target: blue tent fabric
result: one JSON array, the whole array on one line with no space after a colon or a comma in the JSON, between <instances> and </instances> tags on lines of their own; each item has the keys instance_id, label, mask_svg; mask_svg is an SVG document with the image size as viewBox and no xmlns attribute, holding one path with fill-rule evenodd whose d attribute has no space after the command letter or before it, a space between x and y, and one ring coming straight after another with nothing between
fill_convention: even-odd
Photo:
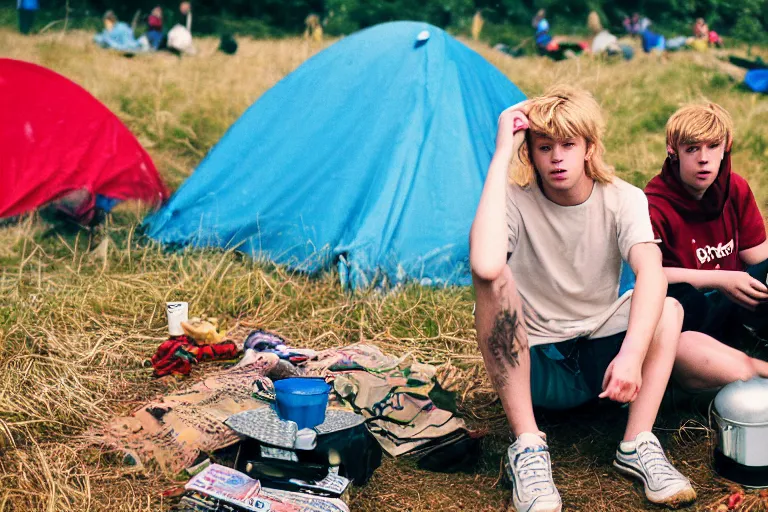
<instances>
[{"instance_id":1,"label":"blue tent fabric","mask_svg":"<svg viewBox=\"0 0 768 512\"><path fill-rule=\"evenodd\" d=\"M242 115L164 207L144 221L149 236L167 245L236 248L258 259L264 258L312 274L337 264L344 287L391 286L407 281L436 285L470 285L468 235L494 148L497 118L505 108L526 98L519 89L485 59L437 27L417 22L391 22L367 29L341 40L310 59L268 91Z\"/></svg>"},{"instance_id":2,"label":"blue tent fabric","mask_svg":"<svg viewBox=\"0 0 768 512\"><path fill-rule=\"evenodd\" d=\"M745 85L755 92L760 92L768 95L768 69L755 69L747 72L744 81Z\"/></svg>"}]
</instances>

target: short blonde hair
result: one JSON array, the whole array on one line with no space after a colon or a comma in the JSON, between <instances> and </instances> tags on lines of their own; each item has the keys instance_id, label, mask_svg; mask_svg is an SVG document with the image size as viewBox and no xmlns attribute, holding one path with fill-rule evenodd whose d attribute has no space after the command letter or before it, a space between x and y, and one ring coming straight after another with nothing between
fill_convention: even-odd
<instances>
[{"instance_id":1,"label":"short blonde hair","mask_svg":"<svg viewBox=\"0 0 768 512\"><path fill-rule=\"evenodd\" d=\"M550 89L542 96L532 99L528 115L529 127L526 136L526 144L521 145L518 155L519 159L512 169L512 180L523 188L532 184L536 178L536 171L531 155L532 135L537 135L559 140L575 137L583 137L587 144L587 150L591 152L590 158L585 162L585 171L587 176L599 183L610 183L614 176L614 169L602 161L605 150L602 141L604 130L604 122L599 105L590 93L570 86L560 85Z\"/></svg>"},{"instance_id":2,"label":"short blonde hair","mask_svg":"<svg viewBox=\"0 0 768 512\"><path fill-rule=\"evenodd\" d=\"M666 125L666 144L676 152L681 144L691 144L722 141L728 149L732 143L733 121L729 113L719 105L714 103L706 104L693 104L682 107L671 116Z\"/></svg>"}]
</instances>

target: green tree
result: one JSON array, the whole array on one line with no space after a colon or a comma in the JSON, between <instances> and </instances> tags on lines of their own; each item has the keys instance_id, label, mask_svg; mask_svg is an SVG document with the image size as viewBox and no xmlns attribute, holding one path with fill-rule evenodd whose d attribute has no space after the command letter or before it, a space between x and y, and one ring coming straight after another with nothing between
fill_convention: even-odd
<instances>
[{"instance_id":1,"label":"green tree","mask_svg":"<svg viewBox=\"0 0 768 512\"><path fill-rule=\"evenodd\" d=\"M748 46L748 55L751 56L752 45L765 43L765 29L756 15L750 9L744 9L742 14L738 19L732 31L733 36L746 42Z\"/></svg>"}]
</instances>

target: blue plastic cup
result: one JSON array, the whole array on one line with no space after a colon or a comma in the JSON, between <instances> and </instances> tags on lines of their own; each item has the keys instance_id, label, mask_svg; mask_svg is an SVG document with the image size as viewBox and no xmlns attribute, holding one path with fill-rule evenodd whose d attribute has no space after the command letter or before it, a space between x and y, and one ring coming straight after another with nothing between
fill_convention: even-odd
<instances>
[{"instance_id":1,"label":"blue plastic cup","mask_svg":"<svg viewBox=\"0 0 768 512\"><path fill-rule=\"evenodd\" d=\"M295 422L299 429L314 427L324 422L330 387L322 378L309 378L295 377L276 381L274 383L278 416L283 420Z\"/></svg>"}]
</instances>

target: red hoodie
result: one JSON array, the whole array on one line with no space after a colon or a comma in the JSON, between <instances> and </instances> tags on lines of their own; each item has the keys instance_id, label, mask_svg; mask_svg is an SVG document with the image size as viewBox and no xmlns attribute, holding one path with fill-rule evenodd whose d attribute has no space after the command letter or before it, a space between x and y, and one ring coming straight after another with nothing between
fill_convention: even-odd
<instances>
[{"instance_id":1,"label":"red hoodie","mask_svg":"<svg viewBox=\"0 0 768 512\"><path fill-rule=\"evenodd\" d=\"M693 269L717 269L743 271L745 267L739 256L739 252L759 245L766 240L765 224L752 192L745 179L731 171L730 152L726 152L716 180L707 190L701 200L697 200L686 191L680 179L679 161L667 158L661 173L653 178L644 189L649 201L651 219L655 234L660 240L664 266Z\"/></svg>"}]
</instances>

